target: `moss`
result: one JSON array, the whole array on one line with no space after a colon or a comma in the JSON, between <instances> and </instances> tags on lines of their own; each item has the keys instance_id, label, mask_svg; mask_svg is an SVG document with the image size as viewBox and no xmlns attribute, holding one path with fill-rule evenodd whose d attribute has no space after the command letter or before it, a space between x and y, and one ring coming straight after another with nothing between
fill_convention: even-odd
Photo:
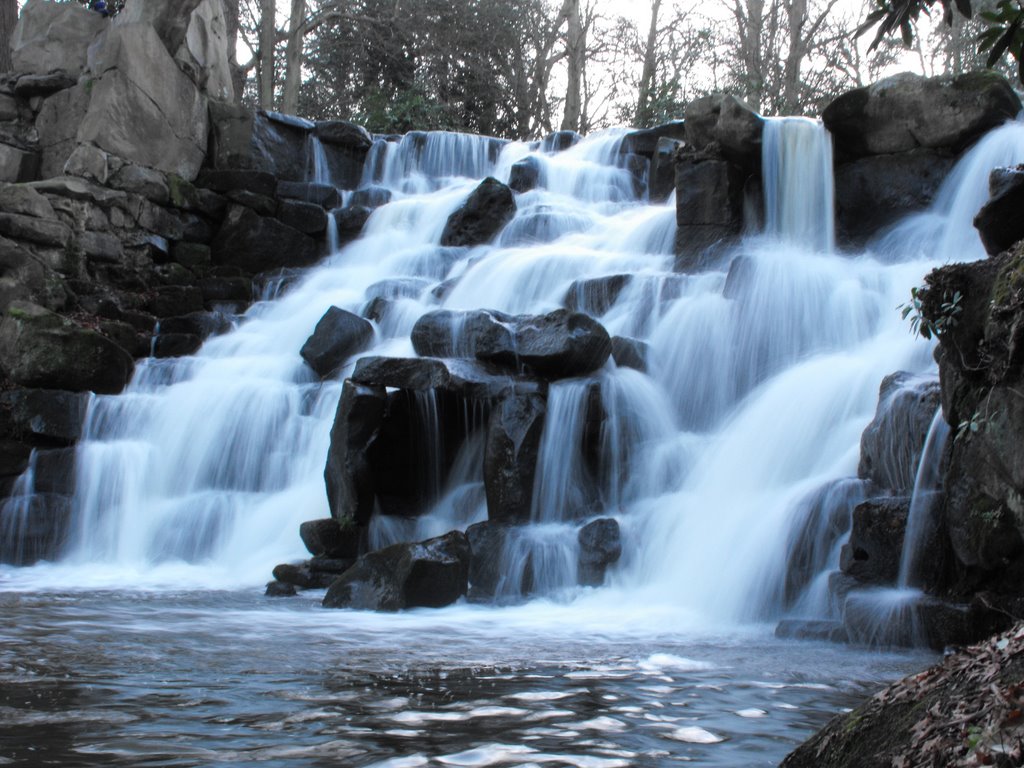
<instances>
[{"instance_id":1,"label":"moss","mask_svg":"<svg viewBox=\"0 0 1024 768\"><path fill-rule=\"evenodd\" d=\"M176 174L168 174L167 178L170 202L174 207L187 209L196 207L198 203L198 197L196 189L192 184Z\"/></svg>"},{"instance_id":2,"label":"moss","mask_svg":"<svg viewBox=\"0 0 1024 768\"><path fill-rule=\"evenodd\" d=\"M998 273L991 292L991 303L994 308L1008 307L1019 302L1024 296L1024 249L1017 249L1015 252Z\"/></svg>"}]
</instances>

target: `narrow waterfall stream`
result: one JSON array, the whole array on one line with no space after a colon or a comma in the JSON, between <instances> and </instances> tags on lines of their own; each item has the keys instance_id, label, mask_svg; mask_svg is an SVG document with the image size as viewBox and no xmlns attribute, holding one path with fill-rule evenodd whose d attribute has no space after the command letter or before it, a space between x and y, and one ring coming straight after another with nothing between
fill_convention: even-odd
<instances>
[{"instance_id":1,"label":"narrow waterfall stream","mask_svg":"<svg viewBox=\"0 0 1024 768\"><path fill-rule=\"evenodd\" d=\"M250 309L231 332L209 339L193 357L143 360L125 394L93 398L77 457L74 540L65 560L19 569L0 567L0 604L9 620L0 632L0 729L24 758L43 732L47 760L94 765L206 765L221 762L379 766L549 764L596 768L695 761L706 766L771 765L834 713L880 682L920 666L931 656L919 651L882 652L773 638L779 618L834 618L828 591L852 508L864 497L857 470L861 434L875 413L880 380L896 371L934 377L931 347L912 335L896 309L935 265L985 255L970 222L984 198L990 168L1024 161L1024 124L996 129L961 160L930 211L904 222L857 255L837 251L832 217L831 138L814 120L767 120L763 160L766 230L745 236L719 268L693 275L672 273L675 205L647 205L642 183L621 161L622 131L594 135L561 152L467 135L422 132L373 144L360 189L389 201L373 211L361 237ZM329 516L323 473L335 411L352 359L334 379L320 382L298 354L317 322L331 305L359 314L376 298L388 299L367 355L414 356L409 334L420 315L439 308L540 314L560 307L578 281L625 276L614 296L577 296L610 332L646 344L648 374L609 363L593 376L552 385L530 519L506 547L496 602L388 615L319 609L320 592L278 602L261 596L272 566L307 556L297 533L301 522ZM414 519L376 515L368 533L373 546L434 536L487 519L481 467L485 413L465 414L466 438L443 477L437 402L425 395L415 402L418 428L430 506ZM526 157L539 167L537 188L517 195L517 213L492 244L468 248L438 246L446 220L486 175L508 182L513 164ZM623 531L623 556L600 588L576 585L576 530L595 516L614 517ZM596 396L606 417L594 457L580 455L587 402ZM11 704L27 685L41 698L32 712ZM794 541L807 539L801 577L794 577Z\"/></svg>"}]
</instances>

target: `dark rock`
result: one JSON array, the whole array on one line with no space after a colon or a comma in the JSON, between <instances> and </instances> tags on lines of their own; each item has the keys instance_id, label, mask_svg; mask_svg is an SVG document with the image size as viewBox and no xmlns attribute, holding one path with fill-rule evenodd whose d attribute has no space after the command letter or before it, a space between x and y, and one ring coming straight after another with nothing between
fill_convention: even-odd
<instances>
[{"instance_id":1,"label":"dark rock","mask_svg":"<svg viewBox=\"0 0 1024 768\"><path fill-rule=\"evenodd\" d=\"M706 150L713 144L717 145L725 157L744 166L759 158L764 124L762 118L749 106L735 97L718 93L699 98L687 105L685 112L686 144L696 151Z\"/></svg>"},{"instance_id":2,"label":"dark rock","mask_svg":"<svg viewBox=\"0 0 1024 768\"><path fill-rule=\"evenodd\" d=\"M319 259L319 250L315 241L308 236L272 218L262 217L247 207L231 206L212 245L212 255L215 264L236 266L252 274L276 268L310 266Z\"/></svg>"},{"instance_id":3,"label":"dark rock","mask_svg":"<svg viewBox=\"0 0 1024 768\"><path fill-rule=\"evenodd\" d=\"M603 326L588 316L563 310L556 310L545 315L517 317L515 325L515 346L513 350L499 349L491 350L478 347L476 353L477 358L513 368L520 365L532 370L545 378L554 379L581 376L597 370L603 366L611 354L611 340Z\"/></svg>"},{"instance_id":4,"label":"dark rock","mask_svg":"<svg viewBox=\"0 0 1024 768\"><path fill-rule=\"evenodd\" d=\"M23 75L16 80L14 87L14 94L21 98L28 99L37 96L46 96L76 85L77 79L65 72L57 71L46 74Z\"/></svg>"},{"instance_id":5,"label":"dark rock","mask_svg":"<svg viewBox=\"0 0 1024 768\"><path fill-rule=\"evenodd\" d=\"M892 155L871 156L838 166L835 176L836 213L837 227L844 242L859 245L865 243L869 237L913 212L924 210L929 206L953 164L953 158L945 153L928 149L919 149Z\"/></svg>"},{"instance_id":6,"label":"dark rock","mask_svg":"<svg viewBox=\"0 0 1024 768\"><path fill-rule=\"evenodd\" d=\"M630 337L615 336L611 338L612 348L612 357L619 368L630 368L645 373L648 369L647 360L649 356L649 348L647 343Z\"/></svg>"},{"instance_id":7,"label":"dark rock","mask_svg":"<svg viewBox=\"0 0 1024 768\"><path fill-rule=\"evenodd\" d=\"M349 207L332 211L333 225L337 231L339 244L345 244L359 237L372 212L369 208L361 206ZM330 221L327 226L332 226Z\"/></svg>"},{"instance_id":8,"label":"dark rock","mask_svg":"<svg viewBox=\"0 0 1024 768\"><path fill-rule=\"evenodd\" d=\"M940 384L932 379L924 379L905 372L897 372L886 377L881 384L875 417L862 434L858 475L888 493L906 496L913 492L918 467L926 438L940 404Z\"/></svg>"},{"instance_id":9,"label":"dark rock","mask_svg":"<svg viewBox=\"0 0 1024 768\"><path fill-rule=\"evenodd\" d=\"M315 556L307 562L310 570L316 572L330 573L336 576L342 574L354 565L356 557L340 558L333 558L325 556Z\"/></svg>"},{"instance_id":10,"label":"dark rock","mask_svg":"<svg viewBox=\"0 0 1024 768\"><path fill-rule=\"evenodd\" d=\"M322 571L313 571L306 562L298 564L280 564L273 569L272 576L279 582L292 585L300 589L320 589L329 587L336 578L334 574Z\"/></svg>"},{"instance_id":11,"label":"dark rock","mask_svg":"<svg viewBox=\"0 0 1024 768\"><path fill-rule=\"evenodd\" d=\"M208 245L186 242L174 242L171 247L171 258L176 262L189 269L200 270L208 267L211 263L211 250Z\"/></svg>"},{"instance_id":12,"label":"dark rock","mask_svg":"<svg viewBox=\"0 0 1024 768\"><path fill-rule=\"evenodd\" d=\"M732 243L742 230L742 217L744 173L738 166L726 161L689 158L680 160L676 166L677 218L677 271L686 271L680 268L714 245Z\"/></svg>"},{"instance_id":13,"label":"dark rock","mask_svg":"<svg viewBox=\"0 0 1024 768\"><path fill-rule=\"evenodd\" d=\"M278 189L278 180L270 173L253 170L206 170L201 173L195 182L199 186L219 193L240 192L246 192L268 198L273 198Z\"/></svg>"},{"instance_id":14,"label":"dark rock","mask_svg":"<svg viewBox=\"0 0 1024 768\"><path fill-rule=\"evenodd\" d=\"M170 189L166 175L153 169L133 164L126 164L111 176L108 181L109 187L142 196L159 205L167 205L170 201Z\"/></svg>"},{"instance_id":15,"label":"dark rock","mask_svg":"<svg viewBox=\"0 0 1024 768\"><path fill-rule=\"evenodd\" d=\"M37 494L27 499L9 499L0 503L0 558L0 562L18 566L27 566L43 560L52 561L58 559L65 549L67 543L71 518L70 499L66 496L47 494Z\"/></svg>"},{"instance_id":16,"label":"dark rock","mask_svg":"<svg viewBox=\"0 0 1024 768\"><path fill-rule=\"evenodd\" d=\"M545 422L546 406L544 399L536 395L526 394L510 394L494 409L488 426L484 459L484 479L489 520L493 522L529 522L538 455Z\"/></svg>"},{"instance_id":17,"label":"dark rock","mask_svg":"<svg viewBox=\"0 0 1024 768\"><path fill-rule=\"evenodd\" d=\"M308 551L316 557L335 559L355 559L360 554L361 532L356 526L349 524L342 526L336 518L329 518L304 522L300 527L300 536Z\"/></svg>"},{"instance_id":18,"label":"dark rock","mask_svg":"<svg viewBox=\"0 0 1024 768\"><path fill-rule=\"evenodd\" d=\"M210 109L211 133L209 163L216 169L241 169L263 172L281 180L302 182L306 180L309 165L308 150L308 138L313 125L307 122L289 119L276 113L260 111L255 112L241 105L211 102Z\"/></svg>"},{"instance_id":19,"label":"dark rock","mask_svg":"<svg viewBox=\"0 0 1024 768\"><path fill-rule=\"evenodd\" d=\"M598 317L604 314L614 305L622 291L632 281L632 274L621 274L575 281L570 287L563 301L564 306L573 311L585 313L594 317Z\"/></svg>"},{"instance_id":20,"label":"dark rock","mask_svg":"<svg viewBox=\"0 0 1024 768\"><path fill-rule=\"evenodd\" d=\"M472 192L464 205L449 217L441 237L441 246L471 246L483 244L492 240L506 223L513 217L516 207L512 190L494 178L488 177Z\"/></svg>"},{"instance_id":21,"label":"dark rock","mask_svg":"<svg viewBox=\"0 0 1024 768\"><path fill-rule=\"evenodd\" d=\"M270 597L286 597L295 596L297 592L294 585L285 583L278 581L271 581L266 585L265 596Z\"/></svg>"},{"instance_id":22,"label":"dark rock","mask_svg":"<svg viewBox=\"0 0 1024 768\"><path fill-rule=\"evenodd\" d=\"M622 550L620 529L617 521L611 518L599 518L583 526L578 532L579 550L579 566L578 575L580 584L586 586L598 586L603 583L607 567L617 562L621 556Z\"/></svg>"},{"instance_id":23,"label":"dark rock","mask_svg":"<svg viewBox=\"0 0 1024 768\"><path fill-rule=\"evenodd\" d=\"M431 284L427 279L411 277L409 278L395 278L380 281L371 285L366 289L365 296L369 301L375 298L395 299L400 298L419 298Z\"/></svg>"},{"instance_id":24,"label":"dark rock","mask_svg":"<svg viewBox=\"0 0 1024 768\"><path fill-rule=\"evenodd\" d=\"M624 154L630 153L642 156L649 160L654 157L659 142L663 139L667 139L671 141L682 141L686 139L686 123L682 120L675 120L652 128L639 130L628 133L623 138L621 150Z\"/></svg>"},{"instance_id":25,"label":"dark rock","mask_svg":"<svg viewBox=\"0 0 1024 768\"><path fill-rule=\"evenodd\" d=\"M72 231L65 223L56 220L40 219L19 214L0 212L0 233L16 240L25 240L43 245L65 248L69 247L72 239Z\"/></svg>"},{"instance_id":26,"label":"dark rock","mask_svg":"<svg viewBox=\"0 0 1024 768\"><path fill-rule=\"evenodd\" d=\"M327 215L322 207L316 204L290 200L280 200L277 205L276 215L279 220L286 225L306 234L313 235L318 235L326 230L328 223Z\"/></svg>"},{"instance_id":27,"label":"dark rock","mask_svg":"<svg viewBox=\"0 0 1024 768\"><path fill-rule=\"evenodd\" d=\"M324 378L334 373L353 355L367 348L374 337L373 327L367 320L332 305L318 323L313 333L304 344L300 352L303 358L317 374Z\"/></svg>"},{"instance_id":28,"label":"dark rock","mask_svg":"<svg viewBox=\"0 0 1024 768\"><path fill-rule=\"evenodd\" d=\"M316 204L326 209L341 207L341 197L338 191L334 186L310 182L284 181L278 181L276 189L277 197Z\"/></svg>"},{"instance_id":29,"label":"dark rock","mask_svg":"<svg viewBox=\"0 0 1024 768\"><path fill-rule=\"evenodd\" d=\"M339 120L317 122L313 134L323 142L329 144L336 144L361 149L365 151L369 150L373 142L372 138L365 128L350 122Z\"/></svg>"},{"instance_id":30,"label":"dark rock","mask_svg":"<svg viewBox=\"0 0 1024 768\"><path fill-rule=\"evenodd\" d=\"M326 487L332 517L343 525L353 521L360 525L367 525L374 510L375 492L372 473L367 453L377 439L383 423L387 402L385 388L365 386L347 379L344 385L331 432L331 440L325 472Z\"/></svg>"},{"instance_id":31,"label":"dark rock","mask_svg":"<svg viewBox=\"0 0 1024 768\"><path fill-rule=\"evenodd\" d=\"M885 498L865 501L854 508L849 542L843 546L840 565L843 571L862 582L876 584L895 584L899 573L903 544L909 510L909 500L905 498Z\"/></svg>"},{"instance_id":32,"label":"dark rock","mask_svg":"<svg viewBox=\"0 0 1024 768\"><path fill-rule=\"evenodd\" d=\"M809 640L839 643L848 643L849 639L847 631L841 622L825 620L784 619L777 624L774 635L778 638L785 639Z\"/></svg>"},{"instance_id":33,"label":"dark rock","mask_svg":"<svg viewBox=\"0 0 1024 768\"><path fill-rule=\"evenodd\" d=\"M1021 109L1021 102L1003 77L991 71L979 71L953 77L945 76L926 78L909 73L898 74L839 96L823 111L823 121L832 134L840 157L858 157L907 151L920 147L962 149L989 130L1015 117Z\"/></svg>"},{"instance_id":34,"label":"dark rock","mask_svg":"<svg viewBox=\"0 0 1024 768\"><path fill-rule=\"evenodd\" d=\"M331 585L323 601L324 607L393 611L416 607L441 607L451 604L467 593L470 547L465 535L456 530L443 536L415 544L399 544L365 555Z\"/></svg>"},{"instance_id":35,"label":"dark rock","mask_svg":"<svg viewBox=\"0 0 1024 768\"><path fill-rule=\"evenodd\" d=\"M216 312L201 311L180 316L166 318L160 321L160 332L172 334L190 334L203 339L213 335L224 333L233 328L230 318L224 314Z\"/></svg>"},{"instance_id":36,"label":"dark rock","mask_svg":"<svg viewBox=\"0 0 1024 768\"><path fill-rule=\"evenodd\" d=\"M502 354L514 354L515 344L513 318L503 313L489 310L435 310L422 315L416 322L411 333L412 346L418 355L433 357L474 357L478 351L487 358Z\"/></svg>"},{"instance_id":37,"label":"dark rock","mask_svg":"<svg viewBox=\"0 0 1024 768\"><path fill-rule=\"evenodd\" d=\"M80 438L89 397L85 393L35 389L19 389L0 393L0 407L7 410L13 426L24 434L64 444L72 444Z\"/></svg>"},{"instance_id":38,"label":"dark rock","mask_svg":"<svg viewBox=\"0 0 1024 768\"><path fill-rule=\"evenodd\" d=\"M506 371L474 361L456 359L363 357L358 360L351 378L355 382L369 386L390 387L411 391L444 390L469 399L491 399L501 397L507 392L517 388L539 390L539 386L534 382L515 378Z\"/></svg>"},{"instance_id":39,"label":"dark rock","mask_svg":"<svg viewBox=\"0 0 1024 768\"><path fill-rule=\"evenodd\" d=\"M153 357L160 358L168 358L194 355L202 345L202 339L196 335L179 333L161 333L153 339Z\"/></svg>"},{"instance_id":40,"label":"dark rock","mask_svg":"<svg viewBox=\"0 0 1024 768\"><path fill-rule=\"evenodd\" d=\"M684 142L667 137L663 137L658 140L651 162L648 185L648 197L650 202L655 203L667 200L675 188L675 165L677 152L683 148Z\"/></svg>"},{"instance_id":41,"label":"dark rock","mask_svg":"<svg viewBox=\"0 0 1024 768\"><path fill-rule=\"evenodd\" d=\"M175 317L203 310L203 294L200 288L193 286L171 286L157 287L146 303L146 310L158 317Z\"/></svg>"},{"instance_id":42,"label":"dark rock","mask_svg":"<svg viewBox=\"0 0 1024 768\"><path fill-rule=\"evenodd\" d=\"M512 165L510 173L509 186L513 191L521 193L529 191L537 187L540 183L541 163L535 156L528 156Z\"/></svg>"},{"instance_id":43,"label":"dark rock","mask_svg":"<svg viewBox=\"0 0 1024 768\"><path fill-rule=\"evenodd\" d=\"M723 297L732 300L739 299L749 294L754 285L757 269L755 261L749 256L740 254L730 262L726 280L723 290Z\"/></svg>"},{"instance_id":44,"label":"dark rock","mask_svg":"<svg viewBox=\"0 0 1024 768\"><path fill-rule=\"evenodd\" d=\"M277 203L274 198L262 195L245 190L231 190L224 193L226 198L232 203L244 206L251 209L262 216L272 217L277 214Z\"/></svg>"},{"instance_id":45,"label":"dark rock","mask_svg":"<svg viewBox=\"0 0 1024 768\"><path fill-rule=\"evenodd\" d=\"M582 138L579 133L571 130L562 130L551 133L544 137L541 144L541 149L543 152L554 153L566 150L578 143Z\"/></svg>"},{"instance_id":46,"label":"dark rock","mask_svg":"<svg viewBox=\"0 0 1024 768\"><path fill-rule=\"evenodd\" d=\"M372 186L355 190L350 198L349 205L355 207L362 207L374 209L390 202L392 198L392 191L384 187Z\"/></svg>"},{"instance_id":47,"label":"dark rock","mask_svg":"<svg viewBox=\"0 0 1024 768\"><path fill-rule=\"evenodd\" d=\"M509 529L507 525L491 521L486 521L469 526L465 532L470 546L471 554L469 569L469 599L474 600L486 600L494 597L503 574L502 570L505 544Z\"/></svg>"},{"instance_id":48,"label":"dark rock","mask_svg":"<svg viewBox=\"0 0 1024 768\"><path fill-rule=\"evenodd\" d=\"M978 230L986 250L991 256L1008 249L1017 242L1024 239L1024 218L1020 214L1024 209L1024 165L1013 168L1002 168L992 171L990 178L990 199L974 218L974 225Z\"/></svg>"},{"instance_id":49,"label":"dark rock","mask_svg":"<svg viewBox=\"0 0 1024 768\"><path fill-rule=\"evenodd\" d=\"M203 303L207 305L225 302L238 302L247 303L253 300L253 281L246 277L207 277L198 282L201 291Z\"/></svg>"},{"instance_id":50,"label":"dark rock","mask_svg":"<svg viewBox=\"0 0 1024 768\"><path fill-rule=\"evenodd\" d=\"M17 301L11 303L0 325L0 367L12 381L24 387L76 391L90 390L102 394L120 393L130 378L134 367L131 355L99 333L73 325L51 312L32 304Z\"/></svg>"},{"instance_id":51,"label":"dark rock","mask_svg":"<svg viewBox=\"0 0 1024 768\"><path fill-rule=\"evenodd\" d=\"M76 485L75 471L76 467L76 451L73 447L55 449L37 450L35 460L35 468L33 489L36 493L57 495L67 497L74 496Z\"/></svg>"}]
</instances>

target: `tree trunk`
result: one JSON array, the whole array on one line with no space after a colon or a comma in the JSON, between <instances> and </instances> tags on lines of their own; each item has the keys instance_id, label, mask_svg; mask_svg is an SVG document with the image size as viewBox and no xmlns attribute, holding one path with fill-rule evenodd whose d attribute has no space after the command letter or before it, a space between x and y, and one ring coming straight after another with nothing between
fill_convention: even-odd
<instances>
[{"instance_id":1,"label":"tree trunk","mask_svg":"<svg viewBox=\"0 0 1024 768\"><path fill-rule=\"evenodd\" d=\"M787 55L784 63L781 114L796 114L800 108L800 67L807 54L809 41L803 32L807 22L807 0L787 0L786 11L790 37Z\"/></svg>"},{"instance_id":2,"label":"tree trunk","mask_svg":"<svg viewBox=\"0 0 1024 768\"><path fill-rule=\"evenodd\" d=\"M291 0L291 12L285 57L285 73L282 102L282 111L288 114L297 114L302 64L304 22L306 13L306 0Z\"/></svg>"},{"instance_id":3,"label":"tree trunk","mask_svg":"<svg viewBox=\"0 0 1024 768\"><path fill-rule=\"evenodd\" d=\"M10 43L10 39L17 21L17 0L0 0L0 72L10 72L13 67Z\"/></svg>"},{"instance_id":4,"label":"tree trunk","mask_svg":"<svg viewBox=\"0 0 1024 768\"><path fill-rule=\"evenodd\" d=\"M652 93L657 66L658 20L661 0L653 0L651 8L651 17L645 52L635 120L638 128L647 127L652 120Z\"/></svg>"},{"instance_id":5,"label":"tree trunk","mask_svg":"<svg viewBox=\"0 0 1024 768\"><path fill-rule=\"evenodd\" d=\"M228 59L230 74L236 101L241 101L245 87L246 73L237 60L237 45L239 29L239 0L222 0L225 16L228 47Z\"/></svg>"},{"instance_id":6,"label":"tree trunk","mask_svg":"<svg viewBox=\"0 0 1024 768\"><path fill-rule=\"evenodd\" d=\"M276 41L275 0L260 0L261 15L260 19L258 67L259 97L259 104L260 108L269 110L273 109L274 95L274 64L275 60L274 51Z\"/></svg>"},{"instance_id":7,"label":"tree trunk","mask_svg":"<svg viewBox=\"0 0 1024 768\"><path fill-rule=\"evenodd\" d=\"M580 11L580 0L565 0L562 13L567 20L566 54L568 71L567 76L567 88L563 121L561 126L562 130L579 130L582 105L582 87L586 53L586 39Z\"/></svg>"}]
</instances>

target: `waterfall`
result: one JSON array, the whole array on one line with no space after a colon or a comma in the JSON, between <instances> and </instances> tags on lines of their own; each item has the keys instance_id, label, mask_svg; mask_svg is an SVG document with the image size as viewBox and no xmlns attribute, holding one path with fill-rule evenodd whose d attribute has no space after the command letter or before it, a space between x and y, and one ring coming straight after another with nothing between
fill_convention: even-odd
<instances>
[{"instance_id":1,"label":"waterfall","mask_svg":"<svg viewBox=\"0 0 1024 768\"><path fill-rule=\"evenodd\" d=\"M936 412L926 437L916 475L912 494L901 556L897 586L903 588L917 586L921 566L920 562L930 535L935 529L934 511L942 486L943 473L942 459L950 429L944 418L940 407Z\"/></svg>"}]
</instances>

